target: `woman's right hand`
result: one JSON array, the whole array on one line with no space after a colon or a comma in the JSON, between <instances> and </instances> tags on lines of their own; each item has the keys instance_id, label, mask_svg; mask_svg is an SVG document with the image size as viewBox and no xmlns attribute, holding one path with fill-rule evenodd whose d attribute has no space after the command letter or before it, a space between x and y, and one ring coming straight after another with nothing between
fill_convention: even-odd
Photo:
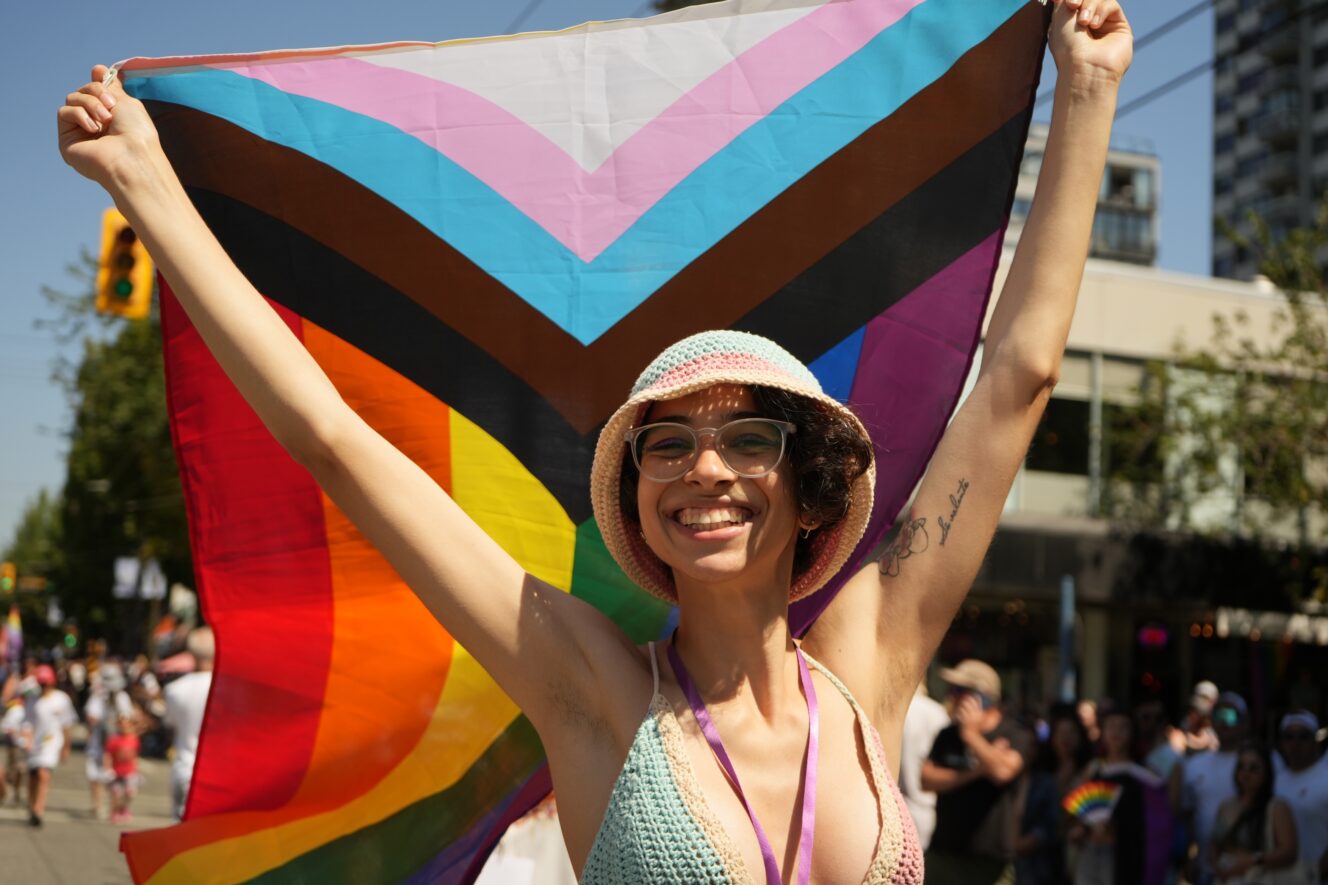
<instances>
[{"instance_id":1,"label":"woman's right hand","mask_svg":"<svg viewBox=\"0 0 1328 885\"><path fill-rule=\"evenodd\" d=\"M65 103L58 111L58 130L60 153L65 162L82 175L108 188L117 171L142 161L158 144L157 132L142 103L125 93L117 76L104 86L103 81L108 70L105 65L96 65L91 72L91 81L68 95Z\"/></svg>"}]
</instances>

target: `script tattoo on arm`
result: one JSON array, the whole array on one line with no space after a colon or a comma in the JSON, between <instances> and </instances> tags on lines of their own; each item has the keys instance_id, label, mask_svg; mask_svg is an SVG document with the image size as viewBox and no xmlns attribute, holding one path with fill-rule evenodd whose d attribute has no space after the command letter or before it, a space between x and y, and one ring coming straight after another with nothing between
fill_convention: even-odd
<instances>
[{"instance_id":1,"label":"script tattoo on arm","mask_svg":"<svg viewBox=\"0 0 1328 885\"><path fill-rule=\"evenodd\" d=\"M925 552L929 546L929 536L926 530L927 518L910 518L902 527L894 540L878 562L882 576L895 577L899 575L902 562L910 557Z\"/></svg>"},{"instance_id":2,"label":"script tattoo on arm","mask_svg":"<svg viewBox=\"0 0 1328 885\"><path fill-rule=\"evenodd\" d=\"M939 546L944 546L970 484L967 479L960 479L957 492L948 496L951 507L948 522L944 516L938 516L937 521L941 531Z\"/></svg>"}]
</instances>

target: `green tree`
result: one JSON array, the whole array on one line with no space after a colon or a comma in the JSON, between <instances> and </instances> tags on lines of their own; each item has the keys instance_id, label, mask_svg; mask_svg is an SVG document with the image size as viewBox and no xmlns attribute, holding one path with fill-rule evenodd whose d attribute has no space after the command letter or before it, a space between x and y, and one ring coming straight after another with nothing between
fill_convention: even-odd
<instances>
[{"instance_id":1,"label":"green tree","mask_svg":"<svg viewBox=\"0 0 1328 885\"><path fill-rule=\"evenodd\" d=\"M68 618L77 622L85 636L103 635L119 646L141 639L144 613L112 597L114 559L123 556L156 557L169 579L188 581L192 572L182 491L170 439L158 315L137 322L99 316L93 307L96 260L86 252L67 269L79 286L72 295L49 287L43 291L52 308L52 316L38 324L62 344L82 343L80 359L57 361L53 377L66 389L73 417L67 437L66 477L62 494L43 506L54 511L51 536L57 549L49 559L46 573Z\"/></svg>"},{"instance_id":2,"label":"green tree","mask_svg":"<svg viewBox=\"0 0 1328 885\"><path fill-rule=\"evenodd\" d=\"M26 507L11 542L5 549L0 559L14 563L21 579L36 577L50 579L62 566L62 550L60 520L61 502L43 489ZM26 632L43 639L41 627L45 622L46 608L49 593L18 592L11 598L0 599L6 610L10 601L18 603Z\"/></svg>"},{"instance_id":3,"label":"green tree","mask_svg":"<svg viewBox=\"0 0 1328 885\"><path fill-rule=\"evenodd\" d=\"M1251 216L1252 235L1243 235L1222 224L1226 234L1258 256L1260 271L1282 297L1268 332L1256 328L1248 314L1214 315L1211 338L1202 349L1179 348L1173 361L1148 366L1138 404L1109 440L1110 514L1148 528L1215 530L1268 542L1284 541L1297 548L1293 560L1305 564L1296 595L1324 598L1326 577L1316 553L1325 543L1317 527L1328 514L1328 297L1321 260L1328 246L1328 200L1313 227L1276 235L1259 218Z\"/></svg>"}]
</instances>

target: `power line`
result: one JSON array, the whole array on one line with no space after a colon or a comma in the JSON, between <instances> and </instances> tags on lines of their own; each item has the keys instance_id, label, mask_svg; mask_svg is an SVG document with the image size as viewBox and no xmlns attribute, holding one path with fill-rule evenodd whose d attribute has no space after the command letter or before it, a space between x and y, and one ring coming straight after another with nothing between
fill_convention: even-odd
<instances>
[{"instance_id":1,"label":"power line","mask_svg":"<svg viewBox=\"0 0 1328 885\"><path fill-rule=\"evenodd\" d=\"M1195 15L1212 6L1212 0L1201 0L1199 2L1155 28L1134 42L1134 51L1137 52L1181 25ZM1039 96L1036 101L1036 106L1042 106L1054 96L1054 89L1048 89Z\"/></svg>"},{"instance_id":2,"label":"power line","mask_svg":"<svg viewBox=\"0 0 1328 885\"><path fill-rule=\"evenodd\" d=\"M1217 66L1222 59L1215 56L1208 60L1186 71L1147 93L1118 107L1116 114L1117 119L1167 94ZM1259 35L1258 40L1265 39L1296 23L1301 17L1328 9L1328 0L1320 0L1298 10L1276 25Z\"/></svg>"},{"instance_id":3,"label":"power line","mask_svg":"<svg viewBox=\"0 0 1328 885\"><path fill-rule=\"evenodd\" d=\"M512 21L506 27L505 32L509 34L517 32L537 9L542 4L543 0L531 0L524 9L516 15Z\"/></svg>"},{"instance_id":4,"label":"power line","mask_svg":"<svg viewBox=\"0 0 1328 885\"><path fill-rule=\"evenodd\" d=\"M1118 119L1184 85L1199 76L1211 70L1216 65L1216 59L1209 59L1148 92L1118 107L1114 118Z\"/></svg>"},{"instance_id":5,"label":"power line","mask_svg":"<svg viewBox=\"0 0 1328 885\"><path fill-rule=\"evenodd\" d=\"M1223 59L1215 56L1182 73L1144 94L1118 107L1115 117L1118 119L1166 95L1216 67ZM1295 24L1301 17L1328 9L1328 0L1320 0L1298 10L1279 23L1260 34L1258 40L1266 39ZM1151 37L1162 28L1174 27L1175 18L1146 36ZM1192 9L1181 15L1194 13ZM1039 97L1038 104L1042 104L1043 98Z\"/></svg>"}]
</instances>

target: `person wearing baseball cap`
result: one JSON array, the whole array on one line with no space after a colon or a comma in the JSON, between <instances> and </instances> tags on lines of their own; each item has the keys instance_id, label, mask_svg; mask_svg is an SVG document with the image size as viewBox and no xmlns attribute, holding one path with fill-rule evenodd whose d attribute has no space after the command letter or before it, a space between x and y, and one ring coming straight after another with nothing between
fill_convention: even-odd
<instances>
[{"instance_id":1,"label":"person wearing baseball cap","mask_svg":"<svg viewBox=\"0 0 1328 885\"><path fill-rule=\"evenodd\" d=\"M1014 835L1018 831L1017 782L1029 763L1034 747L1032 733L1004 715L1000 707L1001 680L994 668L982 661L970 658L939 672L949 687L952 724L938 733L929 758L922 766L922 788L937 792L936 825L926 857L927 883L990 883L1013 881Z\"/></svg>"},{"instance_id":2,"label":"person wearing baseball cap","mask_svg":"<svg viewBox=\"0 0 1328 885\"><path fill-rule=\"evenodd\" d=\"M70 753L70 730L77 720L75 709L68 695L56 688L57 677L54 668L44 663L36 668L34 675L41 692L30 708L26 725L29 741L28 767L30 776L29 789L29 824L35 827L41 827L52 772Z\"/></svg>"},{"instance_id":3,"label":"person wearing baseball cap","mask_svg":"<svg viewBox=\"0 0 1328 885\"><path fill-rule=\"evenodd\" d=\"M1280 721L1278 732L1278 753L1284 767L1277 773L1275 792L1291 809L1299 839L1299 855L1301 866L1312 874L1311 882L1328 882L1328 763L1320 753L1317 741L1320 725L1316 716L1308 711L1299 710L1286 713Z\"/></svg>"}]
</instances>

